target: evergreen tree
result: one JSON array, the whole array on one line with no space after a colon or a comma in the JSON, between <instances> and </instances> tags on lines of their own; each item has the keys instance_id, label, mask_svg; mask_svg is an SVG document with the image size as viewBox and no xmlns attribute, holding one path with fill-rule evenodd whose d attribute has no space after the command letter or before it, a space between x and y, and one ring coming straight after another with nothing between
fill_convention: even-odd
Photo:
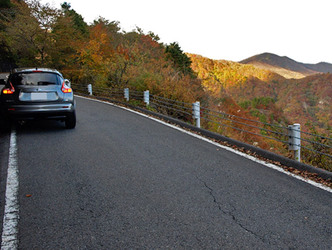
<instances>
[{"instance_id":1,"label":"evergreen tree","mask_svg":"<svg viewBox=\"0 0 332 250\"><path fill-rule=\"evenodd\" d=\"M178 43L174 42L169 45L166 46L165 50L166 58L174 63L174 66L181 72L185 75L190 75L191 77L195 77L195 75L191 67L191 60L181 49Z\"/></svg>"},{"instance_id":2,"label":"evergreen tree","mask_svg":"<svg viewBox=\"0 0 332 250\"><path fill-rule=\"evenodd\" d=\"M71 5L69 3L65 2L62 5L61 3L62 12L63 10L64 14L72 18L74 24L74 28L80 31L83 35L87 35L88 33L88 26L81 15L76 12L75 10L71 9Z\"/></svg>"}]
</instances>

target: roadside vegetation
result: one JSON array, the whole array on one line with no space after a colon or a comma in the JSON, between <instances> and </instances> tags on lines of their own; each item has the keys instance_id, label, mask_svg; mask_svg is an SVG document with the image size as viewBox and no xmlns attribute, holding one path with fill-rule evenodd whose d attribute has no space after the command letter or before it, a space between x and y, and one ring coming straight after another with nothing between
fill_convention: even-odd
<instances>
[{"instance_id":1,"label":"roadside vegetation","mask_svg":"<svg viewBox=\"0 0 332 250\"><path fill-rule=\"evenodd\" d=\"M123 31L119 21L112 21L100 17L88 25L81 15L71 8L70 3L65 2L58 8L54 8L47 4L42 4L37 0L3 0L0 5L0 66L2 72L7 72L16 67L49 67L58 69L76 85L85 87L89 84L102 89L118 89L129 88L136 91L150 90L150 94L187 103L200 102L202 106L251 120L285 127L289 124L300 122L306 132L315 128L315 133L323 134L327 137L331 137L332 117L331 103L332 89L332 78L330 74L323 74L296 80L288 79L270 71L256 68L252 66L223 60L216 61L197 55L185 54L178 43L165 44L160 42L159 36L151 31L145 32L139 27L131 31ZM202 124L206 128L222 134L286 156L291 155L283 143L257 136L257 134L268 136L265 131L253 128L250 129L251 134L240 132L242 124L237 124L236 129L220 126L210 121ZM306 161L324 168L325 159L317 159L315 155L308 152ZM329 150L325 154L332 154Z\"/></svg>"}]
</instances>

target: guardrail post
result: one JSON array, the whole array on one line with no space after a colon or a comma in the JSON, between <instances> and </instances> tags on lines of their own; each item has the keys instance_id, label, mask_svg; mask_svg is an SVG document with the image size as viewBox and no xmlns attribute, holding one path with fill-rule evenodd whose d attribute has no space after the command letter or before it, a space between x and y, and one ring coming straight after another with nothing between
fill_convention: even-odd
<instances>
[{"instance_id":1,"label":"guardrail post","mask_svg":"<svg viewBox=\"0 0 332 250\"><path fill-rule=\"evenodd\" d=\"M147 107L149 104L149 90L145 90L147 91L144 91L144 101L146 104Z\"/></svg>"},{"instance_id":2,"label":"guardrail post","mask_svg":"<svg viewBox=\"0 0 332 250\"><path fill-rule=\"evenodd\" d=\"M89 95L93 95L92 88L92 84L88 84L88 91Z\"/></svg>"},{"instance_id":3,"label":"guardrail post","mask_svg":"<svg viewBox=\"0 0 332 250\"><path fill-rule=\"evenodd\" d=\"M125 88L124 91L124 97L128 103L129 99L129 88Z\"/></svg>"},{"instance_id":4,"label":"guardrail post","mask_svg":"<svg viewBox=\"0 0 332 250\"><path fill-rule=\"evenodd\" d=\"M194 120L195 118L196 127L200 128L200 103L201 102L197 101L196 102L192 104L193 118Z\"/></svg>"},{"instance_id":5,"label":"guardrail post","mask_svg":"<svg viewBox=\"0 0 332 250\"><path fill-rule=\"evenodd\" d=\"M301 160L301 137L300 128L300 124L294 124L288 126L288 131L289 141L288 139L289 145L289 150L293 150L294 152L294 156L295 160L300 162Z\"/></svg>"}]
</instances>

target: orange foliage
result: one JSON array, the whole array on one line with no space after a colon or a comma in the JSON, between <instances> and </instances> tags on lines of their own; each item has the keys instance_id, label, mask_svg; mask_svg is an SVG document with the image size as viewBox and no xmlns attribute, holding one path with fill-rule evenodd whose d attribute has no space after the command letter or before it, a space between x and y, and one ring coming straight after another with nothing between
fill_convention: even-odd
<instances>
[{"instance_id":1,"label":"orange foliage","mask_svg":"<svg viewBox=\"0 0 332 250\"><path fill-rule=\"evenodd\" d=\"M238 104L258 98L268 97L276 101L263 109L258 109L259 112L270 114L274 116L276 122L287 119L292 123L301 123L304 130L308 131L311 125L318 127L318 131L325 134L331 133L332 121L332 105L331 101L332 91L332 78L331 74L319 74L296 80L292 79L287 79L277 74L270 71L254 67L253 65L242 64L223 60L213 60L196 55L190 55L193 69L198 75L202 79L204 88L213 98L230 97Z\"/></svg>"}]
</instances>

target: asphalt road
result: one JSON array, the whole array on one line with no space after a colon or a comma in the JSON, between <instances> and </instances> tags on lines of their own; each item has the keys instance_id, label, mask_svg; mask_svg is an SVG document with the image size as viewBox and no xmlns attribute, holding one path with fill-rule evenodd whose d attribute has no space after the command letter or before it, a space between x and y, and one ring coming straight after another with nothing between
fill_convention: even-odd
<instances>
[{"instance_id":1,"label":"asphalt road","mask_svg":"<svg viewBox=\"0 0 332 250\"><path fill-rule=\"evenodd\" d=\"M289 248L312 249L332 249L332 193L323 190L203 141L147 118L103 103L77 98L77 127L73 130L64 130L64 124L55 121L31 122L17 128L17 162L19 170L19 214L18 233L19 249L154 249L158 248L219 249L274 249ZM9 134L0 134L1 193L1 219L3 214L5 180L8 158Z\"/></svg>"}]
</instances>

